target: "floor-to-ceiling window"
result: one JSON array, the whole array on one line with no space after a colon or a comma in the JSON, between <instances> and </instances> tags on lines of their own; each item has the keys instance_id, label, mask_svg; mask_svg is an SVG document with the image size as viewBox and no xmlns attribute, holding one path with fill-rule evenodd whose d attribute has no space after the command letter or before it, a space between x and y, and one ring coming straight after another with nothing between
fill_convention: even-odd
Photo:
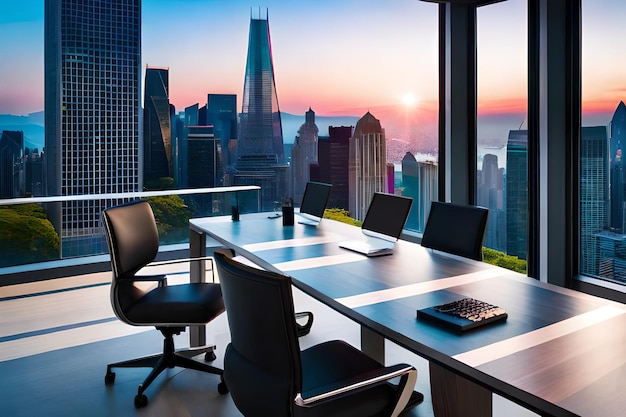
<instances>
[{"instance_id":1,"label":"floor-to-ceiling window","mask_svg":"<svg viewBox=\"0 0 626 417\"><path fill-rule=\"evenodd\" d=\"M582 122L580 139L579 172L580 220L579 229L580 237L579 266L580 274L603 279L626 285L626 191L626 179L624 171L624 146L626 139L626 107L624 103L626 96L626 60L622 59L626 52L626 46L623 41L626 37L626 28L623 23L626 18L626 3L618 0L582 0Z\"/></svg>"},{"instance_id":2,"label":"floor-to-ceiling window","mask_svg":"<svg viewBox=\"0 0 626 417\"><path fill-rule=\"evenodd\" d=\"M488 248L516 257L523 261L527 259L528 196L527 177L528 162L527 151L527 61L527 0L510 0L477 8L477 173L476 204L489 208L489 220L484 245Z\"/></svg>"}]
</instances>

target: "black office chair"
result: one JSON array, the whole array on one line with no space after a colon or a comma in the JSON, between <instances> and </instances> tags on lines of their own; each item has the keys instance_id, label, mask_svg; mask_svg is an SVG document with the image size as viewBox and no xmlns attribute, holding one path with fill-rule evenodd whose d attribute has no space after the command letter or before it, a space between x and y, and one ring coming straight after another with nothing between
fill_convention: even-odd
<instances>
[{"instance_id":1,"label":"black office chair","mask_svg":"<svg viewBox=\"0 0 626 417\"><path fill-rule=\"evenodd\" d=\"M228 249L219 249L213 253L221 284L231 335L231 343L227 346L224 359L224 378L236 406L247 417L323 416L362 417L371 416L384 417L395 416L424 400L420 393L412 393L418 373L414 367L404 364L385 367L350 345L342 341L329 341L301 351L293 317L294 309L290 277L248 266L233 259L234 252ZM390 383L390 379L398 379L398 385Z\"/></svg>"},{"instance_id":2,"label":"black office chair","mask_svg":"<svg viewBox=\"0 0 626 417\"><path fill-rule=\"evenodd\" d=\"M113 384L116 375L110 369L120 367L152 367L153 369L138 389L134 402L136 407L142 407L148 404L144 392L153 381L163 370L177 366L213 373L221 376L222 382L217 386L220 393L228 392L223 380L223 370L197 361L191 357L204 353L206 362L215 359L214 346L175 352L173 336L182 333L187 326L205 324L224 312L224 307L220 285L215 283L193 283L168 286L166 275L136 275L138 271L153 261L159 249L159 239L156 222L150 205L144 201L140 201L103 210L102 218L110 254L113 276L110 295L113 309L117 317L122 321L134 326L155 326L164 336L164 345L162 354L115 363L108 364L105 379L106 385ZM156 287L144 291L134 284L150 282L156 283Z\"/></svg>"},{"instance_id":3,"label":"black office chair","mask_svg":"<svg viewBox=\"0 0 626 417\"><path fill-rule=\"evenodd\" d=\"M421 243L422 246L476 260L482 260L482 249L488 217L488 209L478 206L462 205L433 201L423 235Z\"/></svg>"}]
</instances>

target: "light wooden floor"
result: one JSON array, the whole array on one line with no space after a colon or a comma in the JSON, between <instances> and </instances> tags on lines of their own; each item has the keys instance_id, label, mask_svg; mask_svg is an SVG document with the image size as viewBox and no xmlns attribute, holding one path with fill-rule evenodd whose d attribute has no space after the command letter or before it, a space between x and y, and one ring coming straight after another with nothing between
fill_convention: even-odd
<instances>
[{"instance_id":1,"label":"light wooden floor","mask_svg":"<svg viewBox=\"0 0 626 417\"><path fill-rule=\"evenodd\" d=\"M160 333L151 328L137 328L119 322L111 311L109 296L110 273L100 273L37 283L0 287L0 392L4 399L0 403L0 415L23 416L43 415L50 416L82 415L97 416L205 416L228 417L240 416L229 395L219 395L216 388L220 377L190 370L172 369L160 375L146 392L150 402L146 408L135 410L133 400L138 385L147 374L148 369L118 369L115 384L107 387L103 382L107 363L159 352L163 346ZM295 289L294 296L297 311L314 311L315 321L312 333L300 339L302 348L330 339L343 339L359 347L359 329L356 324ZM425 401L406 415L413 417L429 417L433 415L430 399L427 361L387 342L386 362L407 362L418 368L417 390L425 394ZM222 353L229 340L226 313L207 326L207 340L218 345L216 365L221 367ZM494 395L494 416L531 416L535 415ZM176 348L188 347L188 333L176 337ZM172 276L172 282L188 281L188 275L179 273Z\"/></svg>"}]
</instances>

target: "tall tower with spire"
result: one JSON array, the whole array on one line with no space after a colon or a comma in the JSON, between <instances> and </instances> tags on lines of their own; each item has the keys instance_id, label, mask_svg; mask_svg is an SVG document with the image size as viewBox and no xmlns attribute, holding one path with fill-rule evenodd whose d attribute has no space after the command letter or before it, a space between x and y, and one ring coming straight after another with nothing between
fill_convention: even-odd
<instances>
[{"instance_id":1,"label":"tall tower with spire","mask_svg":"<svg viewBox=\"0 0 626 417\"><path fill-rule=\"evenodd\" d=\"M275 80L268 18L262 20L260 16L250 20L249 40L240 118L239 135L237 143L237 156L235 184L261 185L261 193L260 197L262 209L272 208L274 202L282 198L288 188L287 168L284 164L284 154L281 118Z\"/></svg>"},{"instance_id":2,"label":"tall tower with spire","mask_svg":"<svg viewBox=\"0 0 626 417\"><path fill-rule=\"evenodd\" d=\"M242 112L240 116L240 133L238 145L238 155L257 155L261 154L276 156L276 163L284 163L284 158L282 126L275 81L268 19L251 18L250 25L248 49L242 103Z\"/></svg>"}]
</instances>

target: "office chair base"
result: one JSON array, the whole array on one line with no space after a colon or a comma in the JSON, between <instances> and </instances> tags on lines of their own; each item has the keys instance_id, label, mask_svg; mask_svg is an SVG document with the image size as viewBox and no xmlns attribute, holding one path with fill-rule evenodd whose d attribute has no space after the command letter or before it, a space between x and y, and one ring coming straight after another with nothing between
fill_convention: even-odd
<instances>
[{"instance_id":1,"label":"office chair base","mask_svg":"<svg viewBox=\"0 0 626 417\"><path fill-rule=\"evenodd\" d=\"M173 334L180 334L180 329L160 328L165 338L163 353L146 357L110 364L107 367L107 372L105 376L105 384L109 385L115 382L115 372L112 372L112 368L124 368L149 367L153 369L146 378L143 383L139 385L137 394L134 401L136 407L139 408L146 406L148 402L144 392L162 371L168 368L179 367L212 373L220 376L220 382L218 385L218 392L223 395L229 391L223 379L223 370L195 360L191 358L204 352L206 361L211 361L215 359L215 346L210 346L192 349L186 349L179 351L174 350Z\"/></svg>"}]
</instances>

